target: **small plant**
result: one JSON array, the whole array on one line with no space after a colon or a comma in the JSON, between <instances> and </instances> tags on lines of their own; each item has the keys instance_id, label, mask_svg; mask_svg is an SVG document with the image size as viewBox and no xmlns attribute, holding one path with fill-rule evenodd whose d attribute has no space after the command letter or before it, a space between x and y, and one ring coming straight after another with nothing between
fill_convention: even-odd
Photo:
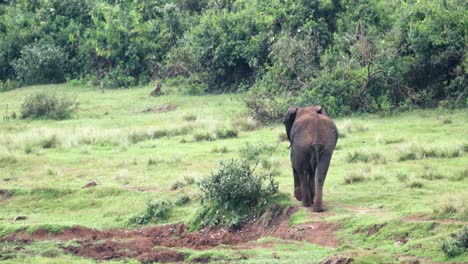
<instances>
[{"instance_id":1,"label":"small plant","mask_svg":"<svg viewBox=\"0 0 468 264\"><path fill-rule=\"evenodd\" d=\"M195 121L197 118L197 116L193 114L187 114L189 115L184 115L183 118L183 120L190 122L191 121Z\"/></svg>"},{"instance_id":2,"label":"small plant","mask_svg":"<svg viewBox=\"0 0 468 264\"><path fill-rule=\"evenodd\" d=\"M431 167L425 167L424 169L424 173L420 176L422 179L429 180L437 180L442 179L445 177L436 170Z\"/></svg>"},{"instance_id":3,"label":"small plant","mask_svg":"<svg viewBox=\"0 0 468 264\"><path fill-rule=\"evenodd\" d=\"M253 215L268 203L269 198L278 193L278 183L272 179L271 174L255 175L253 169L247 160L228 160L220 162L219 170L213 173L199 183L199 187L203 194L202 199L203 208L199 211L193 224L197 227L202 226L211 226L219 224L223 224L229 227L238 227L242 221Z\"/></svg>"},{"instance_id":4,"label":"small plant","mask_svg":"<svg viewBox=\"0 0 468 264\"><path fill-rule=\"evenodd\" d=\"M366 181L369 179L361 174L363 173L361 172L350 172L352 173L347 173L344 178L344 184L353 184Z\"/></svg>"},{"instance_id":5,"label":"small plant","mask_svg":"<svg viewBox=\"0 0 468 264\"><path fill-rule=\"evenodd\" d=\"M56 148L60 145L60 143L56 135L55 134L47 138L43 139L39 142L39 145L40 147L45 149Z\"/></svg>"},{"instance_id":6,"label":"small plant","mask_svg":"<svg viewBox=\"0 0 468 264\"><path fill-rule=\"evenodd\" d=\"M184 205L189 203L191 199L190 198L188 195L184 195L180 196L175 202L175 205L180 206Z\"/></svg>"},{"instance_id":7,"label":"small plant","mask_svg":"<svg viewBox=\"0 0 468 264\"><path fill-rule=\"evenodd\" d=\"M146 210L138 215L132 217L127 221L131 225L145 225L149 223L157 223L161 221L167 220L174 205L170 201L164 200L155 201L151 200L146 200Z\"/></svg>"},{"instance_id":8,"label":"small plant","mask_svg":"<svg viewBox=\"0 0 468 264\"><path fill-rule=\"evenodd\" d=\"M459 255L466 251L468 248L468 226L463 226L465 227L456 234L452 234L448 238L444 240L441 246L441 250L444 252L447 257L451 258Z\"/></svg>"},{"instance_id":9,"label":"small plant","mask_svg":"<svg viewBox=\"0 0 468 264\"><path fill-rule=\"evenodd\" d=\"M172 190L172 191L180 189L190 185L193 185L195 183L195 179L192 177L184 176L184 181L177 181L171 185L170 190Z\"/></svg>"},{"instance_id":10,"label":"small plant","mask_svg":"<svg viewBox=\"0 0 468 264\"><path fill-rule=\"evenodd\" d=\"M442 121L443 124L450 124L454 122L449 118L444 118Z\"/></svg>"},{"instance_id":11,"label":"small plant","mask_svg":"<svg viewBox=\"0 0 468 264\"><path fill-rule=\"evenodd\" d=\"M211 133L207 132L199 132L193 135L194 139L194 141L200 142L201 141L214 141L215 139Z\"/></svg>"},{"instance_id":12,"label":"small plant","mask_svg":"<svg viewBox=\"0 0 468 264\"><path fill-rule=\"evenodd\" d=\"M148 167L149 166L156 165L162 161L158 159L155 159L149 158L147 162Z\"/></svg>"},{"instance_id":13,"label":"small plant","mask_svg":"<svg viewBox=\"0 0 468 264\"><path fill-rule=\"evenodd\" d=\"M137 131L133 131L129 133L128 137L128 141L132 143L133 144L135 144L139 142L147 140L152 139L152 137L149 133L145 132Z\"/></svg>"},{"instance_id":14,"label":"small plant","mask_svg":"<svg viewBox=\"0 0 468 264\"><path fill-rule=\"evenodd\" d=\"M422 182L418 181L414 180L416 181L412 181L408 186L411 188L423 188L424 186L424 184Z\"/></svg>"},{"instance_id":15,"label":"small plant","mask_svg":"<svg viewBox=\"0 0 468 264\"><path fill-rule=\"evenodd\" d=\"M397 172L396 176L399 181L404 182L408 181L409 178L408 175L402 172Z\"/></svg>"},{"instance_id":16,"label":"small plant","mask_svg":"<svg viewBox=\"0 0 468 264\"><path fill-rule=\"evenodd\" d=\"M349 163L353 163L362 162L366 163L370 162L379 163L385 163L385 159L381 154L377 153L368 153L355 151L353 152L348 152L346 157L346 161Z\"/></svg>"},{"instance_id":17,"label":"small plant","mask_svg":"<svg viewBox=\"0 0 468 264\"><path fill-rule=\"evenodd\" d=\"M260 160L261 156L266 155L268 155L274 152L275 148L275 147L261 143L256 145L248 143L247 144L240 148L239 153L240 151L240 156L244 159L251 161Z\"/></svg>"},{"instance_id":18,"label":"small plant","mask_svg":"<svg viewBox=\"0 0 468 264\"><path fill-rule=\"evenodd\" d=\"M216 138L221 139L234 138L238 136L238 130L237 130L233 128L219 128L215 130Z\"/></svg>"},{"instance_id":19,"label":"small plant","mask_svg":"<svg viewBox=\"0 0 468 264\"><path fill-rule=\"evenodd\" d=\"M76 110L78 106L78 102L69 98L65 97L59 97L54 94L49 94L45 92L41 92L34 94L27 97L21 106L21 118L27 118L38 119L42 118L60 120L70 118L71 116Z\"/></svg>"},{"instance_id":20,"label":"small plant","mask_svg":"<svg viewBox=\"0 0 468 264\"><path fill-rule=\"evenodd\" d=\"M279 142L283 142L288 141L288 138L286 133L284 132L280 133L278 136L278 140Z\"/></svg>"},{"instance_id":21,"label":"small plant","mask_svg":"<svg viewBox=\"0 0 468 264\"><path fill-rule=\"evenodd\" d=\"M216 153L228 153L229 151L228 147L226 146L221 146L223 147L218 146L214 147L211 151L211 152Z\"/></svg>"},{"instance_id":22,"label":"small plant","mask_svg":"<svg viewBox=\"0 0 468 264\"><path fill-rule=\"evenodd\" d=\"M383 143L388 145L389 144L395 144L404 142L404 138L385 138L387 139L383 139Z\"/></svg>"}]
</instances>

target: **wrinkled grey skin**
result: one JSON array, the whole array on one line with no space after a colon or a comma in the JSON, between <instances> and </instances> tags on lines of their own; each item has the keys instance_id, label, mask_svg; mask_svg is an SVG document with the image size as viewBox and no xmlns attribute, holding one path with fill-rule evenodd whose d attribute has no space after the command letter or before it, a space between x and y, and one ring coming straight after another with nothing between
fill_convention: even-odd
<instances>
[{"instance_id":1,"label":"wrinkled grey skin","mask_svg":"<svg viewBox=\"0 0 468 264\"><path fill-rule=\"evenodd\" d=\"M312 106L301 108L294 106L289 108L284 120L287 135L290 142L290 156L294 179L295 197L302 202L303 206L309 207L313 204L312 210L316 212L323 212L322 201L323 187L334 149L336 145L338 137L338 132L334 123L329 117L325 110L320 106ZM295 191L298 187L300 191Z\"/></svg>"}]
</instances>

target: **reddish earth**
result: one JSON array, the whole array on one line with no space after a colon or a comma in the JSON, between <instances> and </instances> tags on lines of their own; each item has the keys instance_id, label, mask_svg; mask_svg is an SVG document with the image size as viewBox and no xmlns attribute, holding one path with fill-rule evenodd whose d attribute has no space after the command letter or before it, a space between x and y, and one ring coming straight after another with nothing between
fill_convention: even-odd
<instances>
[{"instance_id":1,"label":"reddish earth","mask_svg":"<svg viewBox=\"0 0 468 264\"><path fill-rule=\"evenodd\" d=\"M120 229L100 230L77 226L65 230L59 234L51 234L44 230L38 230L30 235L23 231L8 235L1 240L5 241L29 243L38 240L57 240L64 241L75 240L77 245L64 247L64 250L76 255L99 260L130 258L135 258L142 262L175 262L182 261L186 256L170 248L208 249L221 244L230 245L242 245L249 241L258 239L265 236L271 236L289 240L305 241L329 247L336 247L338 241L333 234L337 227L325 222L309 222L289 227L289 216L298 209L291 207L273 216L269 221L257 220L246 223L240 230L231 230L223 228L204 229L191 233L187 232L187 226L181 223L161 226L156 226L140 229Z\"/></svg>"}]
</instances>

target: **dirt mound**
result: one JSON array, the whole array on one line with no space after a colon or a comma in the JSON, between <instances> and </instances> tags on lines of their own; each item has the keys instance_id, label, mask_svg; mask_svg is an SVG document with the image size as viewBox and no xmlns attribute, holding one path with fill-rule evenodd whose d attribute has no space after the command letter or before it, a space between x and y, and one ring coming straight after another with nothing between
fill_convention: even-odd
<instances>
[{"instance_id":1,"label":"dirt mound","mask_svg":"<svg viewBox=\"0 0 468 264\"><path fill-rule=\"evenodd\" d=\"M44 230L38 230L30 235L23 231L6 236L2 240L14 242L22 242L29 243L36 240L45 240L52 239L64 241L75 240L77 245L64 247L65 251L81 256L98 260L103 260L129 258L135 258L143 262L176 262L184 259L184 255L167 248L175 248L208 249L221 244L230 245L239 245L266 236L272 236L288 240L295 240L306 241L324 246L335 247L338 241L332 233L337 227L325 222L309 222L291 227L288 225L290 215L298 209L291 207L267 217L262 217L247 223L239 230L230 230L225 228L203 229L189 234L186 225L181 223L130 230L121 229L99 230L76 226L65 230L59 234L50 234ZM165 249L154 250L157 246Z\"/></svg>"},{"instance_id":2,"label":"dirt mound","mask_svg":"<svg viewBox=\"0 0 468 264\"><path fill-rule=\"evenodd\" d=\"M162 105L150 108L147 108L142 111L142 112L146 112L146 113L150 112L154 112L159 113L171 111L176 109L178 107L175 105L167 104L169 105Z\"/></svg>"}]
</instances>

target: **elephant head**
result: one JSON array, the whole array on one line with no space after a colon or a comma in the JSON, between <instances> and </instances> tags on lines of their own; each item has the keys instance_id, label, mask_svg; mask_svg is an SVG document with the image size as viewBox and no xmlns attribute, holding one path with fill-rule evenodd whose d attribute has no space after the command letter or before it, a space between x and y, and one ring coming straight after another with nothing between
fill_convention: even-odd
<instances>
[{"instance_id":1,"label":"elephant head","mask_svg":"<svg viewBox=\"0 0 468 264\"><path fill-rule=\"evenodd\" d=\"M328 114L323 107L319 105L314 105L316 106L311 106L303 108L300 108L296 106L293 106L289 107L286 115L284 119L283 123L285 126L288 139L291 143L290 132L291 134L291 129L293 125L297 115L297 112L301 109L302 111L313 112L327 116L328 116Z\"/></svg>"}]
</instances>

